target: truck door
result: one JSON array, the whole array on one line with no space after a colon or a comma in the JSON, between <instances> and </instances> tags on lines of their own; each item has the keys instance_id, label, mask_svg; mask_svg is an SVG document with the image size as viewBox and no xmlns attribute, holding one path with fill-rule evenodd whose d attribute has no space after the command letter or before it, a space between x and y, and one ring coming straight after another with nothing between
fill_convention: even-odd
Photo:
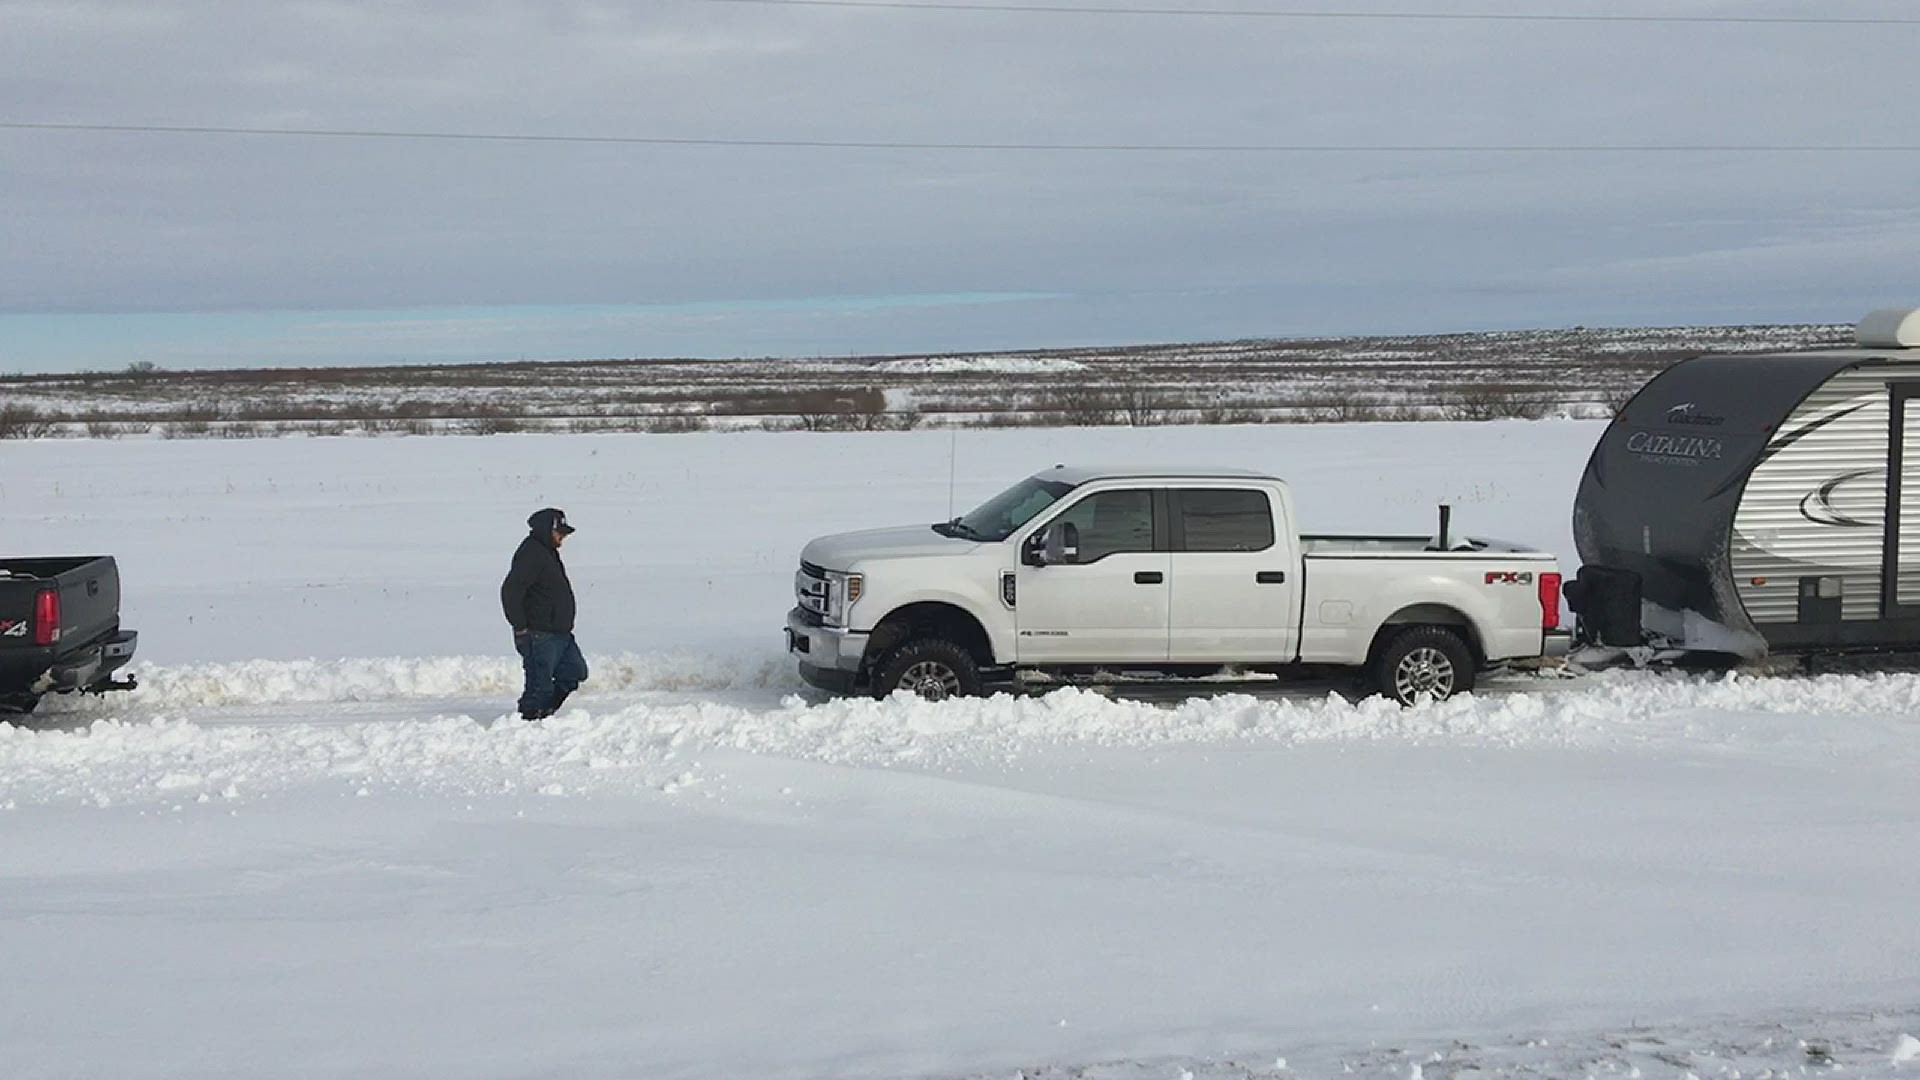
<instances>
[{"instance_id":1,"label":"truck door","mask_svg":"<svg viewBox=\"0 0 1920 1080\"><path fill-rule=\"evenodd\" d=\"M1292 523L1280 520L1272 495L1262 489L1224 486L1183 488L1169 493L1173 513L1170 614L1170 659L1176 662L1289 662L1297 656L1299 562Z\"/></svg>"},{"instance_id":2,"label":"truck door","mask_svg":"<svg viewBox=\"0 0 1920 1080\"><path fill-rule=\"evenodd\" d=\"M1021 564L1016 577L1017 660L1022 663L1059 664L1164 661L1168 658L1169 568L1166 491L1142 488L1095 492L1037 523L1027 536L1036 535L1055 522L1074 524L1079 536L1078 558L1072 563L1035 567Z\"/></svg>"}]
</instances>

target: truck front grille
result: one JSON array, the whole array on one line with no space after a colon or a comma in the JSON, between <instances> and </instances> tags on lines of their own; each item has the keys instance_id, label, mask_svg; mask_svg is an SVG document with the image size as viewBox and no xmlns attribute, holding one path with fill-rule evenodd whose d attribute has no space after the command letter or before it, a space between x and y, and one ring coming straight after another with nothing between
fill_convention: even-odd
<instances>
[{"instance_id":1,"label":"truck front grille","mask_svg":"<svg viewBox=\"0 0 1920 1080\"><path fill-rule=\"evenodd\" d=\"M831 608L831 585L826 579L824 570L810 563L802 562L800 571L795 578L795 590L798 607L803 611L818 616L824 616Z\"/></svg>"}]
</instances>

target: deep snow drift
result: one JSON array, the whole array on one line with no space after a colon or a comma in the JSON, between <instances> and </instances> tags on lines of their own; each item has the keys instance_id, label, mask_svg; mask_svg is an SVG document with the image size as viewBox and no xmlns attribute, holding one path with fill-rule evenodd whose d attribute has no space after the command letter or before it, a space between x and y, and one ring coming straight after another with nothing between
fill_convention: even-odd
<instances>
[{"instance_id":1,"label":"deep snow drift","mask_svg":"<svg viewBox=\"0 0 1920 1080\"><path fill-rule=\"evenodd\" d=\"M0 1018L7 1076L1095 1077L1916 1075L1920 868L1920 676L1506 678L1477 697L1408 709L1241 686L1193 699L1083 691L949 703L831 701L798 687L778 645L798 543L816 531L946 516L949 435L599 437L10 445L3 485L11 522L43 552L102 550L122 556L128 623L142 629L144 690L121 698L48 702L32 730L0 729L0 951L14 992ZM1568 549L1566 506L1596 424L961 433L959 504L1054 460L1179 460L1263 464L1295 479L1308 528L1424 531L1433 501L1454 501L1460 528ZM570 549L594 680L562 717L534 727L506 717L516 677L492 595L526 512L551 502L582 526Z\"/></svg>"}]
</instances>

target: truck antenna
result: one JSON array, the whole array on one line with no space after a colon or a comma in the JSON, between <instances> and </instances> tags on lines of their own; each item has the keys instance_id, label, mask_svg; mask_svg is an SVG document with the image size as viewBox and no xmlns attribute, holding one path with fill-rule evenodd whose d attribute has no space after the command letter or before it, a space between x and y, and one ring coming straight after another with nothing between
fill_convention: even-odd
<instances>
[{"instance_id":1,"label":"truck antenna","mask_svg":"<svg viewBox=\"0 0 1920 1080\"><path fill-rule=\"evenodd\" d=\"M950 434L949 495L947 512L950 520L954 515L955 485L957 470L957 440L958 428L953 428Z\"/></svg>"}]
</instances>

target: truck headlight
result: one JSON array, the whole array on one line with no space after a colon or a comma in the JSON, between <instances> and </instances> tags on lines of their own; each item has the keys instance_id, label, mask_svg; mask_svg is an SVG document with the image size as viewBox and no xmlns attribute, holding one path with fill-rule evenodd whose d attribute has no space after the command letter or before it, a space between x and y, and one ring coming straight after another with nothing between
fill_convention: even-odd
<instances>
[{"instance_id":1,"label":"truck headlight","mask_svg":"<svg viewBox=\"0 0 1920 1080\"><path fill-rule=\"evenodd\" d=\"M828 609L824 614L825 621L837 625L845 625L851 608L864 594L864 576L856 573L829 571L826 576L828 584Z\"/></svg>"}]
</instances>

